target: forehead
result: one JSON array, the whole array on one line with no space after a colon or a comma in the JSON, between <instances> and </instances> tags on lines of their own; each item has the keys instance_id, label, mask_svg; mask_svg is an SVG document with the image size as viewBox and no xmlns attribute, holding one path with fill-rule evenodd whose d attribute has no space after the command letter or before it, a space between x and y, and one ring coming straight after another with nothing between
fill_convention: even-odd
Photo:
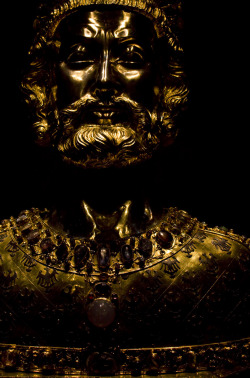
<instances>
[{"instance_id":1,"label":"forehead","mask_svg":"<svg viewBox=\"0 0 250 378\"><path fill-rule=\"evenodd\" d=\"M76 35L83 36L87 38L94 38L102 31L110 32L114 38L122 38L129 37L142 38L145 40L154 38L156 35L152 21L138 13L125 11L121 9L114 9L107 7L107 9L100 8L96 9L81 9L72 14L62 21L58 31L61 37L68 37L71 35L75 36Z\"/></svg>"}]
</instances>

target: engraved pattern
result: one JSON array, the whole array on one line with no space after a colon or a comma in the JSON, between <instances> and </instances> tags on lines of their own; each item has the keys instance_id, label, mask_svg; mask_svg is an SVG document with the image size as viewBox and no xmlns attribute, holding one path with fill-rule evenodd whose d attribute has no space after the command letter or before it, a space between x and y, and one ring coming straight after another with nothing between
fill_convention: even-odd
<instances>
[{"instance_id":1,"label":"engraved pattern","mask_svg":"<svg viewBox=\"0 0 250 378\"><path fill-rule=\"evenodd\" d=\"M39 285L47 289L51 288L55 283L57 280L56 276L57 272L54 270L51 271L49 268L44 269L46 270L44 274L41 270L39 273L37 277L38 279L38 285Z\"/></svg>"},{"instance_id":2,"label":"engraved pattern","mask_svg":"<svg viewBox=\"0 0 250 378\"><path fill-rule=\"evenodd\" d=\"M180 266L179 262L176 257L173 256L166 260L162 263L162 268L164 272L165 273L169 274L171 278L174 278L175 274L176 273L177 273L180 268Z\"/></svg>"},{"instance_id":3,"label":"engraved pattern","mask_svg":"<svg viewBox=\"0 0 250 378\"><path fill-rule=\"evenodd\" d=\"M72 349L35 348L25 346L25 353L19 350L15 358L15 349L8 346L0 353L1 366L13 366L17 370L36 371L46 372L48 368L55 373L74 372L87 375L95 371L97 363L115 370L121 364L122 372L138 374L188 371L192 367L199 370L211 366L226 366L221 362L227 348L203 346L216 340L231 340L249 335L250 267L249 249L227 233L223 238L220 232L202 227L198 232L199 223L176 209L169 209L165 219L150 232L110 244L111 251L110 264L107 270L99 271L95 252L98 245L94 240L89 245L89 250L78 248L78 253L90 253L85 266L78 271L66 267L67 262L71 264L74 256L73 252L76 245L80 245L77 239L61 238L50 229L37 211L26 212L20 225L14 218L6 222L4 228L13 241L1 247L0 283L2 303L0 310L0 333L2 342L29 345L69 345ZM117 307L117 319L106 329L98 330L90 322L86 313L89 304L97 298L104 299ZM173 244L167 249L158 244L157 234L160 230L175 231ZM192 347L185 349L149 348L153 345L166 345L166 341L171 345L203 344L199 350ZM129 257L132 267L123 268L119 250L124 244ZM233 346L232 356L240 364L240 358ZM140 266L138 260L144 253L148 255L144 259L144 266ZM110 349L114 345L120 345L121 349L112 354ZM56 252L63 243L67 244L59 252L60 266ZM103 352L94 355L93 344ZM39 239L34 232L39 224ZM22 240L19 244L16 237L22 235ZM76 351L78 346L81 350L81 356ZM18 325L21 334L15 333ZM119 271L115 264L120 264ZM91 269L85 274L89 265ZM10 352L6 358L7 348ZM243 358L247 364L248 357Z\"/></svg>"},{"instance_id":4,"label":"engraved pattern","mask_svg":"<svg viewBox=\"0 0 250 378\"><path fill-rule=\"evenodd\" d=\"M206 271L209 273L214 274L216 274L218 270L218 265L216 259L216 257L211 253L207 254L203 253L202 254L199 258L200 263L206 267Z\"/></svg>"},{"instance_id":5,"label":"engraved pattern","mask_svg":"<svg viewBox=\"0 0 250 378\"><path fill-rule=\"evenodd\" d=\"M9 270L7 271L9 272L4 272L2 269L2 267L0 267L0 287L6 290L10 289L11 287L15 286L16 281L17 277L17 273L15 271Z\"/></svg>"},{"instance_id":6,"label":"engraved pattern","mask_svg":"<svg viewBox=\"0 0 250 378\"><path fill-rule=\"evenodd\" d=\"M203 230L200 230L195 234L194 238L198 239L199 241L203 243L205 240L207 236Z\"/></svg>"},{"instance_id":7,"label":"engraved pattern","mask_svg":"<svg viewBox=\"0 0 250 378\"><path fill-rule=\"evenodd\" d=\"M194 242L191 241L191 242L186 245L183 249L182 251L186 254L188 258L191 258L192 256L192 254L195 250L195 246Z\"/></svg>"},{"instance_id":8,"label":"engraved pattern","mask_svg":"<svg viewBox=\"0 0 250 378\"><path fill-rule=\"evenodd\" d=\"M218 249L218 247L221 251L225 251L229 253L230 253L231 245L227 240L223 238L215 237L212 241L211 243Z\"/></svg>"},{"instance_id":9,"label":"engraved pattern","mask_svg":"<svg viewBox=\"0 0 250 378\"><path fill-rule=\"evenodd\" d=\"M32 266L33 268L36 264L33 259L29 256L25 254L24 255L21 261L26 268L26 271L29 272L32 270Z\"/></svg>"}]
</instances>

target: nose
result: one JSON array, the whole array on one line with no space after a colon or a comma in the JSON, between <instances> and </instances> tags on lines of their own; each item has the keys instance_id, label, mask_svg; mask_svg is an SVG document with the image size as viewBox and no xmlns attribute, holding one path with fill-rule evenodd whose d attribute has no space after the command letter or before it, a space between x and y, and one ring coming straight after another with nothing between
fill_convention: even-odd
<instances>
[{"instance_id":1,"label":"nose","mask_svg":"<svg viewBox=\"0 0 250 378\"><path fill-rule=\"evenodd\" d=\"M107 45L105 44L103 48L102 55L100 58L100 60L96 74L96 79L92 89L92 94L102 102L108 104L112 99L112 98L118 94L118 87L119 87L112 68L112 64L110 58L110 53Z\"/></svg>"},{"instance_id":2,"label":"nose","mask_svg":"<svg viewBox=\"0 0 250 378\"><path fill-rule=\"evenodd\" d=\"M106 83L109 80L111 72L110 71L110 54L107 48L104 48L102 57L100 61L100 65L98 74L99 78L98 78L102 83Z\"/></svg>"}]
</instances>

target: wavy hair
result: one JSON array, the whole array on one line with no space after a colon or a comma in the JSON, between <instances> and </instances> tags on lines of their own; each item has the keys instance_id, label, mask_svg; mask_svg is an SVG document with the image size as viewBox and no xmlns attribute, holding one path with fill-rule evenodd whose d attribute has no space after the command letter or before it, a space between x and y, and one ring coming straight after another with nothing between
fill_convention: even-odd
<instances>
[{"instance_id":1,"label":"wavy hair","mask_svg":"<svg viewBox=\"0 0 250 378\"><path fill-rule=\"evenodd\" d=\"M60 22L79 7L94 4L114 4L113 0L63 0L50 3L50 7L45 3L34 23L35 37L29 52L28 65L21 84L25 100L31 108L32 124L36 141L42 145L49 145L53 135L57 132L59 120L56 102L57 91L55 77L55 68L59 53L60 43L55 37L55 32ZM125 10L137 11L152 19L159 38L158 60L159 64L159 82L157 94L161 109L160 122L163 139L168 142L174 139L178 132L176 125L176 119L187 102L188 92L188 87L183 65L184 53L178 36L181 19L180 13L181 9L178 1L174 2L161 8L152 7L152 0L117 0L115 4L119 6L119 1ZM148 6L143 9L137 5L144 2Z\"/></svg>"}]
</instances>

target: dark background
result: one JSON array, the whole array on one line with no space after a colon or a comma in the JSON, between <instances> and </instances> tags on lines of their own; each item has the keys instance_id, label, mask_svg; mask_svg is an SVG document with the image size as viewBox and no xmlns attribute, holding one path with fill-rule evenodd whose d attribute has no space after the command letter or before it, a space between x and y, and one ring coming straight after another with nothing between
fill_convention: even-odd
<instances>
[{"instance_id":1,"label":"dark background","mask_svg":"<svg viewBox=\"0 0 250 378\"><path fill-rule=\"evenodd\" d=\"M161 182L169 196L173 196L173 204L188 211L194 216L212 226L223 225L233 229L238 233L250 236L249 163L249 58L248 47L249 43L248 12L241 2L188 0L185 4L184 10L185 30L184 42L186 53L186 67L191 83L190 107L185 116L179 140L174 151L170 170L167 163ZM1 165L1 200L0 219L17 215L19 211L30 207L43 205L50 187L43 161L32 144L29 129L28 114L19 91L19 86L22 74L22 68L31 39L32 16L35 6L35 0L25 0L1 4L2 21L1 26L1 139L0 143Z\"/></svg>"}]
</instances>

